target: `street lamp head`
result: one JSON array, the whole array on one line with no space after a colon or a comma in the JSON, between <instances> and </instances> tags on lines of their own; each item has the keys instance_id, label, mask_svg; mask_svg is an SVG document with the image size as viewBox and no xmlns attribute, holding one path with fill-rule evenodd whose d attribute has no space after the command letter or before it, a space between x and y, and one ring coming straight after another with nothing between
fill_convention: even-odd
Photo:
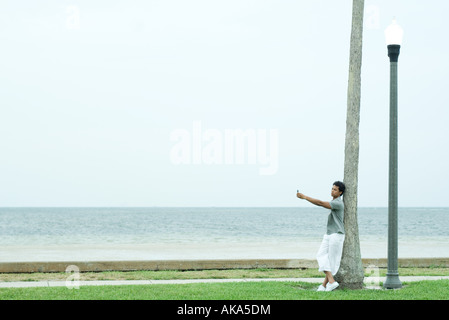
<instances>
[{"instance_id":1,"label":"street lamp head","mask_svg":"<svg viewBox=\"0 0 449 320\"><path fill-rule=\"evenodd\" d=\"M385 30L386 45L402 45L403 34L403 30L397 23L395 18L390 25Z\"/></svg>"},{"instance_id":2,"label":"street lamp head","mask_svg":"<svg viewBox=\"0 0 449 320\"><path fill-rule=\"evenodd\" d=\"M403 35L403 29L397 24L396 19L394 19L391 25L386 28L385 30L385 34L386 42L388 50L388 55L390 59L390 62L398 62L398 57L400 52L400 48L402 43Z\"/></svg>"}]
</instances>

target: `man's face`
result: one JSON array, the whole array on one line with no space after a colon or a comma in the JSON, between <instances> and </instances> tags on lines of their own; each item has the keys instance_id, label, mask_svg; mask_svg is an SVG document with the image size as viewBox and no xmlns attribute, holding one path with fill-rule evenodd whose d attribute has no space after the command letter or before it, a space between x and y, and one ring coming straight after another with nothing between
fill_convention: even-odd
<instances>
[{"instance_id":1,"label":"man's face","mask_svg":"<svg viewBox=\"0 0 449 320\"><path fill-rule=\"evenodd\" d=\"M338 187L334 185L333 186L331 192L331 196L334 198L336 198L340 196L341 195L341 191L340 193L339 187Z\"/></svg>"}]
</instances>

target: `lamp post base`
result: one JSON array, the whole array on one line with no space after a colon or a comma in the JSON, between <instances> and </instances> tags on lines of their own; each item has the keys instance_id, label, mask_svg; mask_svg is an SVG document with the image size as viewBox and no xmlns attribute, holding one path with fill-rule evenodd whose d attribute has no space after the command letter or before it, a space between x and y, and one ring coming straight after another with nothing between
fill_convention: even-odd
<instances>
[{"instance_id":1,"label":"lamp post base","mask_svg":"<svg viewBox=\"0 0 449 320\"><path fill-rule=\"evenodd\" d=\"M399 278L399 274L397 273L387 273L386 276L386 280L383 286L384 286L385 289L397 289L402 288L402 284Z\"/></svg>"}]
</instances>

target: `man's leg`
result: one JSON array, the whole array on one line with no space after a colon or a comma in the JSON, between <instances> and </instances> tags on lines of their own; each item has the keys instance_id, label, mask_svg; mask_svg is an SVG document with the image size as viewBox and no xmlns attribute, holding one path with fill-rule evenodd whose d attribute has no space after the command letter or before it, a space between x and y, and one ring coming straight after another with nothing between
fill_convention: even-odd
<instances>
[{"instance_id":1,"label":"man's leg","mask_svg":"<svg viewBox=\"0 0 449 320\"><path fill-rule=\"evenodd\" d=\"M329 280L334 278L331 276L334 275L338 272L340 265L342 256L343 246L345 236L341 234L332 234L329 238L329 248L328 255L330 266L330 276L333 278L329 278Z\"/></svg>"},{"instance_id":2,"label":"man's leg","mask_svg":"<svg viewBox=\"0 0 449 320\"><path fill-rule=\"evenodd\" d=\"M328 237L326 234L323 238L323 239L317 254L317 259L319 267L319 271L323 271L326 275L322 285L325 287L329 281L325 270L330 270L330 266L328 254L329 246L329 242Z\"/></svg>"},{"instance_id":3,"label":"man's leg","mask_svg":"<svg viewBox=\"0 0 449 320\"><path fill-rule=\"evenodd\" d=\"M325 270L327 280L329 284L326 288L326 291L332 291L340 285L334 280L333 275L337 273L340 265L343 247L344 235L340 234L332 234L329 238L329 255L330 271Z\"/></svg>"},{"instance_id":4,"label":"man's leg","mask_svg":"<svg viewBox=\"0 0 449 320\"><path fill-rule=\"evenodd\" d=\"M333 277L331 272L329 271L324 271L324 272L326 275L326 277L323 283L323 286L326 287L327 283L333 283L335 281Z\"/></svg>"},{"instance_id":5,"label":"man's leg","mask_svg":"<svg viewBox=\"0 0 449 320\"><path fill-rule=\"evenodd\" d=\"M325 235L317 255L317 259L319 264L319 270L324 272L325 276L325 277L322 284L325 289L328 283L332 283L335 281L332 275L331 269L331 265L329 259L329 236Z\"/></svg>"},{"instance_id":6,"label":"man's leg","mask_svg":"<svg viewBox=\"0 0 449 320\"><path fill-rule=\"evenodd\" d=\"M324 272L326 275L324 280L322 284L324 288L325 286L325 289L328 282L329 282L326 272Z\"/></svg>"}]
</instances>

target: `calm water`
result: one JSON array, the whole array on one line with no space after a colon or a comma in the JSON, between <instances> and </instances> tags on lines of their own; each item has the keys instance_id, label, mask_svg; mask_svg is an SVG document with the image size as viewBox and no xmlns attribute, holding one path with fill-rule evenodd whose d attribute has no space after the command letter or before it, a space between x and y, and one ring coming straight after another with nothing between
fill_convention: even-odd
<instances>
[{"instance_id":1,"label":"calm water","mask_svg":"<svg viewBox=\"0 0 449 320\"><path fill-rule=\"evenodd\" d=\"M308 208L0 208L0 261L77 260L120 260L254 258L313 258L326 228L328 210L312 207ZM399 256L413 257L428 256L449 257L449 208L399 208ZM362 257L386 257L388 208L360 208L358 212Z\"/></svg>"}]
</instances>

